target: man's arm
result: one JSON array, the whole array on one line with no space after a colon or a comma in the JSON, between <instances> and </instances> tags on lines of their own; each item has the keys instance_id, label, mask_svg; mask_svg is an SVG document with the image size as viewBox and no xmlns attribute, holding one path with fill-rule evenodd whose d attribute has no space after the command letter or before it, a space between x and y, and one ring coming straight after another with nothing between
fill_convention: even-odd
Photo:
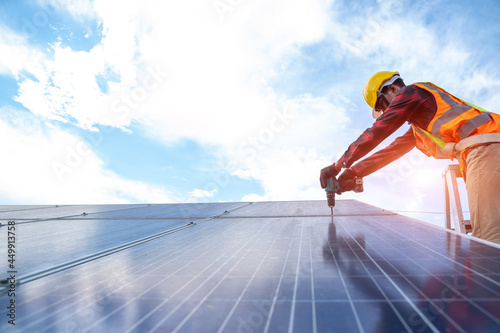
<instances>
[{"instance_id":1,"label":"man's arm","mask_svg":"<svg viewBox=\"0 0 500 333\"><path fill-rule=\"evenodd\" d=\"M377 120L372 126L364 131L357 140L352 143L342 157L338 160L336 164L344 168L348 168L356 161L362 158L403 125L408 119L408 115L404 108L388 108Z\"/></svg>"},{"instance_id":2,"label":"man's arm","mask_svg":"<svg viewBox=\"0 0 500 333\"><path fill-rule=\"evenodd\" d=\"M355 162L363 157L389 136L393 133L407 121L417 124L425 127L435 114L436 110L435 100L431 93L414 85L409 85L401 89L400 92L396 95L387 109L377 120L372 127L364 131L362 135L354 142L352 143L344 154L337 162L337 167L349 168ZM408 141L411 137L404 135L405 139L400 142L399 137L395 143L397 144Z\"/></svg>"},{"instance_id":3,"label":"man's arm","mask_svg":"<svg viewBox=\"0 0 500 333\"><path fill-rule=\"evenodd\" d=\"M410 128L404 135L397 138L387 147L379 151L348 169L347 169L339 176L338 180L342 191L348 191L353 190L354 182L350 181L357 177L362 178L380 169L406 154L416 146L412 128Z\"/></svg>"},{"instance_id":4,"label":"man's arm","mask_svg":"<svg viewBox=\"0 0 500 333\"><path fill-rule=\"evenodd\" d=\"M414 85L409 85L400 90L384 113L379 117L372 127L366 130L356 141L352 143L344 154L334 165L337 170L344 168L350 168L353 163L362 158L407 121L425 127L432 119L436 111L436 103L431 93ZM410 151L415 145L415 139L411 127L403 136L399 137L389 146L357 164L353 167L344 171L338 178L342 188L342 182L355 177L363 177L372 173L399 158Z\"/></svg>"},{"instance_id":5,"label":"man's arm","mask_svg":"<svg viewBox=\"0 0 500 333\"><path fill-rule=\"evenodd\" d=\"M398 159L410 151L415 147L415 141L412 128L410 128L405 134L395 139L390 145L358 163L350 168L353 173L359 177L364 177L380 169Z\"/></svg>"}]
</instances>

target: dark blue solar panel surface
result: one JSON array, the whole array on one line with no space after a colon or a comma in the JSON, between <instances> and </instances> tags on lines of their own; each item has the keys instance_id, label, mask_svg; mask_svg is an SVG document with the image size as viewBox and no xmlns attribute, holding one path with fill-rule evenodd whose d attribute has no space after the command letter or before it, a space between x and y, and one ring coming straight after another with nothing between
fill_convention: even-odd
<instances>
[{"instance_id":1,"label":"dark blue solar panel surface","mask_svg":"<svg viewBox=\"0 0 500 333\"><path fill-rule=\"evenodd\" d=\"M352 200L338 200L333 220L325 201L192 204L35 207L0 207L0 278L7 274L6 220L27 221L16 225L16 276L21 283L15 286L16 326L9 324L8 307L11 298L6 287L0 294L0 332L447 332L494 332L500 330L500 247L420 222ZM47 271L38 276L31 273Z\"/></svg>"}]
</instances>

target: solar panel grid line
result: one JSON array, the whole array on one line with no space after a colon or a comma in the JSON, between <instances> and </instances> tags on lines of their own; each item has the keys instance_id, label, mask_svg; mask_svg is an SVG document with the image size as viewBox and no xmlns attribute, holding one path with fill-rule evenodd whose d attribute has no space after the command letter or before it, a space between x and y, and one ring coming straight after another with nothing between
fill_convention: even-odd
<instances>
[{"instance_id":1,"label":"solar panel grid line","mask_svg":"<svg viewBox=\"0 0 500 333\"><path fill-rule=\"evenodd\" d=\"M71 305L70 306L75 304L81 301L82 298L78 298L78 294L82 294L87 296L88 297L92 298L96 295L95 294L87 295L89 294L84 291L92 289L89 287L85 290L79 290L76 295L71 295L68 297L72 297L72 296L77 298L76 301L67 305ZM36 321L32 321L27 327L30 327L36 324L37 324L44 319L43 316L40 320ZM61 308L57 312L61 312L65 309ZM52 304L50 305L53 306L58 305L56 304L61 302L56 302L58 303ZM86 279L87 277L82 275L82 279ZM62 319L64 319L71 316L67 316ZM135 281L130 281L130 284L134 282ZM122 288L126 287L126 285L123 285ZM54 325L58 324L58 322L57 321ZM57 313L55 312L53 312L53 313ZM173 260L175 259L174 257ZM73 283L75 282L74 280ZM50 325L49 328L51 327Z\"/></svg>"},{"instance_id":2,"label":"solar panel grid line","mask_svg":"<svg viewBox=\"0 0 500 333\"><path fill-rule=\"evenodd\" d=\"M472 304L473 305L480 311L492 320L496 322L497 325L500 325L500 319L496 317L477 303L475 300L468 297L461 292L448 282L449 281L443 280L444 284L453 291L455 292L464 299L467 299L468 303Z\"/></svg>"},{"instance_id":3,"label":"solar panel grid line","mask_svg":"<svg viewBox=\"0 0 500 333\"><path fill-rule=\"evenodd\" d=\"M152 220L150 221L157 220L198 220L205 219L205 217L180 217L176 216L172 217L149 217L145 218L129 217L123 217L117 218L111 217L107 218L103 217L84 217L78 216L80 217L63 218L60 220L69 221L77 220L94 221L115 221L138 220Z\"/></svg>"},{"instance_id":4,"label":"solar panel grid line","mask_svg":"<svg viewBox=\"0 0 500 333\"><path fill-rule=\"evenodd\" d=\"M242 300L244 295L248 292L249 287L252 283L257 275L260 271L265 260L265 259L273 247L269 245L269 247L265 254L261 259L250 278L243 288L231 309L223 322L219 328L217 332L220 333L224 331L226 327ZM287 255L283 263L282 272L281 276L278 282L273 299L270 306L269 312L267 316L267 320L263 330L264 332L268 331L274 308L277 300L277 296L280 288L283 274L290 251L292 243L291 241L288 248ZM283 225L280 232L275 234L276 236L273 241L273 245L277 241L279 237L281 232L285 229L286 225Z\"/></svg>"},{"instance_id":5,"label":"solar panel grid line","mask_svg":"<svg viewBox=\"0 0 500 333\"><path fill-rule=\"evenodd\" d=\"M309 253L310 267L311 289L312 308L313 326L313 333L317 333L316 305L314 281L313 261L312 250L312 246L309 246ZM308 228L309 240L309 244L312 244L313 242L311 227Z\"/></svg>"},{"instance_id":6,"label":"solar panel grid line","mask_svg":"<svg viewBox=\"0 0 500 333\"><path fill-rule=\"evenodd\" d=\"M165 206L168 211L171 207L184 206L188 204L149 204L127 205L119 205L77 205L57 206L43 207L44 209L55 208L58 210L63 210L67 213L59 212L59 214L51 214L50 216L51 211L49 211L49 216L43 218L41 217L34 218L31 216L23 216L15 215L11 216L4 214L5 212L0 211L0 220L4 219L17 220L33 220L30 222L43 222L52 219L69 219L67 220L78 218L93 219L93 216L101 214L124 211L135 211L136 216L145 215L141 209L148 208L154 209L157 206ZM239 203L232 203L232 205L227 203L219 206L234 207L228 210L230 211ZM203 215L198 218L199 219L207 217L207 215ZM15 210L18 211L30 211L25 209L23 210ZM175 213L188 213L185 211ZM196 216L191 216L188 218L196 218ZM252 204L250 203L245 203L244 205ZM179 216L183 218L188 216ZM78 213L74 212L78 209Z\"/></svg>"},{"instance_id":7,"label":"solar panel grid line","mask_svg":"<svg viewBox=\"0 0 500 333\"><path fill-rule=\"evenodd\" d=\"M343 286L346 293L347 298L349 302L350 308L355 318L355 319L359 332L364 333L364 329L361 323L361 321L358 314L353 302L352 298L348 289L344 278L338 262L334 252L332 248L332 243L331 245L330 239L327 239L327 243L336 267ZM334 225L333 222L332 220L332 225Z\"/></svg>"},{"instance_id":8,"label":"solar panel grid line","mask_svg":"<svg viewBox=\"0 0 500 333\"><path fill-rule=\"evenodd\" d=\"M48 222L55 220L62 219L61 217L48 217L50 218L36 219L22 219L24 218L18 219L8 219L10 220L14 220L16 221L16 225L27 224L37 223ZM74 215L73 217L82 216L80 215Z\"/></svg>"},{"instance_id":9,"label":"solar panel grid line","mask_svg":"<svg viewBox=\"0 0 500 333\"><path fill-rule=\"evenodd\" d=\"M135 210L148 207L149 208L153 206L150 204L142 204L135 206L131 207L127 207L116 209L103 210L99 211L91 212L84 212L80 215L86 216L86 219L90 219L91 214L92 215L105 213L118 212L133 210ZM60 219L70 219L73 217L64 217ZM122 218L114 218L118 220Z\"/></svg>"},{"instance_id":10,"label":"solar panel grid line","mask_svg":"<svg viewBox=\"0 0 500 333\"><path fill-rule=\"evenodd\" d=\"M246 291L248 287L252 282L254 276L252 276L247 282L245 287L244 287L242 292L240 293L240 297L235 303L233 307L229 310L229 313L224 321L217 330L221 331L227 323L227 320L231 319L234 309L238 306L240 298L245 294ZM272 247L270 245L267 250L266 253L257 267L255 268L254 275L258 272L261 267L263 261L264 262L265 257ZM252 248L255 248L259 244L257 240L252 246ZM238 263L232 267L230 272L227 273L229 273L235 268L240 261L238 261ZM267 224L268 224L272 227L274 226L268 220ZM266 235L261 235L262 238ZM278 237L276 236L275 240ZM240 258L243 259L245 258Z\"/></svg>"},{"instance_id":11,"label":"solar panel grid line","mask_svg":"<svg viewBox=\"0 0 500 333\"><path fill-rule=\"evenodd\" d=\"M451 235L455 235L458 236L463 239L471 240L475 242L485 244L492 248L500 249L500 244L489 241L473 236L470 234L465 234L460 232L453 229L445 229L447 234ZM438 229L442 231L443 227L430 223L424 221L416 220L419 224L428 226L434 229ZM403 215L400 215L407 218L412 219L414 219Z\"/></svg>"},{"instance_id":12,"label":"solar panel grid line","mask_svg":"<svg viewBox=\"0 0 500 333\"><path fill-rule=\"evenodd\" d=\"M275 307L278 300L278 297L280 289L282 285L284 274L285 276L286 264L290 256L290 254L292 247L293 243L294 242L290 241L288 246L287 253L284 259L279 280L272 300L266 322L264 326L263 332L267 333L269 331L271 323L271 319L273 318ZM296 224L294 227L294 233L295 233ZM240 297L240 299L243 295L243 292ZM292 234L292 238L293 236L294 234ZM248 287L249 283L248 285L245 287Z\"/></svg>"},{"instance_id":13,"label":"solar panel grid line","mask_svg":"<svg viewBox=\"0 0 500 333\"><path fill-rule=\"evenodd\" d=\"M24 251L20 254L30 254L22 257L19 262L27 269L22 269L19 273L24 275L34 272L43 270L102 251L145 237L186 224L186 221L152 221L146 220L124 221L117 223L109 221L87 221L83 220L70 222L58 220L45 226L27 225L21 231L21 238Z\"/></svg>"},{"instance_id":14,"label":"solar panel grid line","mask_svg":"<svg viewBox=\"0 0 500 333\"><path fill-rule=\"evenodd\" d=\"M218 214L201 219L197 221L193 222L193 224L198 224L206 222L210 220L223 217L223 216L239 209L243 208L252 204L252 202L250 202L242 205L229 210L225 210L225 211Z\"/></svg>"},{"instance_id":15,"label":"solar panel grid line","mask_svg":"<svg viewBox=\"0 0 500 333\"><path fill-rule=\"evenodd\" d=\"M30 321L28 320L32 317L35 317L40 313L46 310L47 309L40 308L34 311L33 311L26 315L21 318L18 319L18 323L22 324L26 321ZM74 296L70 294L65 297L59 299L54 305L56 305L60 303L64 303L67 300ZM34 299L29 300L31 301L35 300L38 298L42 299L46 297L48 295L49 291L48 290L45 294L41 293ZM21 306L26 305L24 304L29 302L28 301L24 302L19 302L18 305ZM63 288L70 284L74 283L74 281L71 281L66 285L59 286ZM80 279L84 278L85 277L81 276Z\"/></svg>"},{"instance_id":16,"label":"solar panel grid line","mask_svg":"<svg viewBox=\"0 0 500 333\"><path fill-rule=\"evenodd\" d=\"M146 237L102 251L65 263L40 271L36 272L23 276L18 279L18 283L27 283L34 280L50 275L87 263L101 258L127 249L150 241L193 226L188 224L187 224L187 225L162 232Z\"/></svg>"},{"instance_id":17,"label":"solar panel grid line","mask_svg":"<svg viewBox=\"0 0 500 333\"><path fill-rule=\"evenodd\" d=\"M278 283L275 289L264 329L265 332L272 330L271 326L275 317L279 315L279 307L284 304L290 303L290 309L284 309L283 311L287 313L288 320L283 322L283 329L288 331L293 329L294 325L294 309L297 303L296 294L297 296L296 282L300 265L300 257L302 245L302 233L304 222L303 216L297 217L290 222L293 223L293 233L287 237L286 234L283 238L287 243L286 251L281 268L279 271L279 278ZM293 287L291 288L292 294L287 296L287 277L293 273ZM299 242L298 247L295 247L297 238L299 238ZM283 221L287 221L288 217L285 217ZM300 225L300 233L298 231Z\"/></svg>"},{"instance_id":18,"label":"solar panel grid line","mask_svg":"<svg viewBox=\"0 0 500 333\"><path fill-rule=\"evenodd\" d=\"M498 324L500 323L499 319L482 307L474 300L469 298L457 289L446 280L441 279L423 266L419 265L422 269L422 271L427 271L427 276L431 276L437 279L441 280L448 290L452 291L464 299L467 299L468 303L473 305L480 311L492 320ZM429 300L437 310L441 313L455 325L455 323L447 314L443 312L440 306L433 301ZM435 251L429 248L429 250L435 252ZM483 286L485 286L481 283L477 283ZM427 299L426 295L422 295ZM442 301L442 299L438 299L438 301ZM494 293L498 295L497 291ZM419 288L415 287L417 290ZM410 282L412 281L407 281Z\"/></svg>"},{"instance_id":19,"label":"solar panel grid line","mask_svg":"<svg viewBox=\"0 0 500 333\"><path fill-rule=\"evenodd\" d=\"M431 299L424 293L410 280L405 276L407 275L402 272L389 261L388 263L402 278L406 280L408 284L412 286L425 300L433 305L455 328L459 332L467 333L462 327L461 327L444 311L436 304L434 300ZM378 236L378 237L381 242L385 242L388 246L392 246L389 242L387 237ZM394 251L400 252L402 256L406 256L410 260L412 259L408 257L403 253L395 248ZM376 248L372 248L372 250L378 253L382 257L384 256L379 253Z\"/></svg>"},{"instance_id":20,"label":"solar panel grid line","mask_svg":"<svg viewBox=\"0 0 500 333\"><path fill-rule=\"evenodd\" d=\"M226 318L222 325L220 326L218 331L220 332L224 329L225 325L230 318L232 314L231 311L226 317ZM227 277L232 270L240 263L244 260L243 256L224 277L220 282ZM216 289L217 285L209 292L209 294L213 292ZM261 265L259 265L255 271L256 274L258 270L259 270ZM272 248L273 247L269 247L268 251L264 257L265 258L267 254ZM252 279L250 279L247 285L251 285ZM237 304L236 303L232 310L236 309ZM177 331L180 327L179 325L174 331ZM241 294L242 296L245 292L245 289ZM255 247L258 243L255 243L254 246ZM208 295L204 298L206 299L209 295ZM197 305L201 305L201 301L200 303Z\"/></svg>"},{"instance_id":21,"label":"solar panel grid line","mask_svg":"<svg viewBox=\"0 0 500 333\"><path fill-rule=\"evenodd\" d=\"M316 214L294 215L264 215L260 216L256 215L226 216L220 216L221 219L241 218L250 219L257 219L268 218L272 219L293 218L301 217L306 218L312 218L331 217L331 214L327 213L323 214ZM351 213L347 214L335 214L334 217L363 217L384 216L399 215L396 213L384 213L378 214L368 213L364 213L354 214Z\"/></svg>"},{"instance_id":22,"label":"solar panel grid line","mask_svg":"<svg viewBox=\"0 0 500 333\"><path fill-rule=\"evenodd\" d=\"M34 328L39 327L44 325L44 322L49 322L50 324L49 318L60 313L63 313L83 302L86 302L90 304L89 300L92 299L91 295L87 292L93 290L92 285L84 289L79 289L78 292L74 293L63 300L58 300L58 301L47 306L48 307L41 310L48 313L51 308L57 309L54 311L50 312L50 315L38 315L38 313L30 313L28 317L24 317L20 324L26 322L29 324L23 325L23 329ZM44 332L49 326L49 328L53 326L61 320L71 317L70 315L63 316L58 318L57 321L44 328ZM58 303L63 303L64 307L57 308ZM28 320L31 317L35 317L34 319ZM74 311L69 313L74 314ZM37 320L37 314L39 318ZM66 301L70 300L70 302Z\"/></svg>"},{"instance_id":23,"label":"solar panel grid line","mask_svg":"<svg viewBox=\"0 0 500 333\"><path fill-rule=\"evenodd\" d=\"M483 307L479 305L475 299L470 298L462 293L455 285L450 284L448 280L441 278L437 276L431 271L420 265L420 267L428 273L427 275L435 278L441 280L444 286L446 291L451 291L458 296L460 296L463 300L467 300L467 303L471 304L490 319L496 322L497 325L500 325L500 320L488 311ZM426 299L428 299L439 312L453 323L456 322L448 316L441 308L441 306L434 301L429 299L424 295ZM475 282L488 289L497 295L499 294L476 280ZM437 299L437 301L444 301L441 299ZM462 328L460 330L465 332Z\"/></svg>"},{"instance_id":24,"label":"solar panel grid line","mask_svg":"<svg viewBox=\"0 0 500 333\"><path fill-rule=\"evenodd\" d=\"M405 235L398 232L398 236L403 236L409 240L426 249L434 254L436 254L445 259L456 265L461 267L461 269L465 270L486 280L495 285L500 286L500 281L495 280L476 270L463 264L459 261L450 257L445 256L441 253L429 247L422 243L417 242L414 240ZM479 258L480 257L482 256L478 254ZM497 266L497 268L500 268L500 266ZM471 240L474 241L476 240Z\"/></svg>"},{"instance_id":25,"label":"solar panel grid line","mask_svg":"<svg viewBox=\"0 0 500 333\"><path fill-rule=\"evenodd\" d=\"M208 298L223 282L230 274L236 266L242 262L245 256L241 256L232 266L224 276L220 278L219 282L212 287L206 294L183 320L183 321L174 328L173 332L176 332L181 329L182 326L188 322L188 321ZM246 242L233 256L242 250L244 246L248 244L258 235L262 237L263 236L258 234L260 233L256 233L253 237ZM228 263L232 257L225 262L221 267ZM257 245L257 241L253 246ZM212 275L213 276L215 275L215 271ZM265 227L264 225L261 230ZM206 279L208 280L210 278L210 277Z\"/></svg>"},{"instance_id":26,"label":"solar panel grid line","mask_svg":"<svg viewBox=\"0 0 500 333\"><path fill-rule=\"evenodd\" d=\"M167 314L173 313L158 329L182 332L235 332L242 328L244 332L260 332L266 323L269 332L357 331L390 331L399 327L401 331L427 332L433 330L395 287L394 282L439 331L473 332L494 331L500 327L500 273L500 253L497 248L444 230L434 230L401 216L387 214L365 217L358 214L373 209L339 202L339 211L356 213L335 217L338 228L335 239L325 232L327 216L319 216L323 206L318 204L278 202L260 205L234 213L232 217L225 214L178 232L171 236L160 238L19 286L19 330L42 332L58 332L88 329L88 332L125 331L168 297L168 303L130 332L143 332L154 326ZM122 227L113 227L119 218L110 219L109 224L90 225L97 230L113 233L113 237L103 237L83 248L99 250L114 246L122 241L133 241L161 230L162 223L153 222L161 213L171 217L176 214L195 215L204 210L215 214L218 206L226 210L229 205L174 206L135 210L135 214L145 214L152 217L140 221L154 226L143 229L143 223L129 223ZM93 252L74 251L75 246L66 241L61 244L67 246L66 257L62 251L53 262ZM127 216L119 212L100 215L104 219ZM26 261L25 267L38 267L35 260ZM108 316L115 309L131 299L131 303ZM260 236L255 235L264 224L269 226ZM108 317L90 329L95 321L104 316ZM95 240L88 237L74 237L80 241ZM4 323L0 323L0 332L9 327ZM129 225L131 237L123 237ZM243 245L253 235L254 242ZM467 311L466 319L459 314ZM241 262L240 253L247 258ZM39 323L28 327L33 320ZM285 217L277 218L277 211ZM0 295L0 302L8 298ZM154 284L146 293L140 293ZM179 287L183 289L172 297ZM405 322L412 330L404 328ZM37 227L30 234L36 235Z\"/></svg>"},{"instance_id":27,"label":"solar panel grid line","mask_svg":"<svg viewBox=\"0 0 500 333\"><path fill-rule=\"evenodd\" d=\"M151 311L145 316L138 321L125 332L131 332L147 319L150 316L168 302L168 299L159 304L156 308ZM158 321L154 327L148 330L148 332L153 332L161 326L169 317L172 314L180 308L184 302L180 302L182 303L178 305L174 308L174 310L170 312L168 316L164 316L162 320ZM250 239L247 240L247 243L259 234L257 231L254 236ZM268 225L263 225L265 226L262 226L260 230L261 230L267 226ZM224 253L233 251L230 249ZM196 276L191 279L195 281L196 277ZM230 256L230 258L226 260L228 261L232 258ZM220 258L221 258L225 255L221 255ZM212 275L210 276L212 276L216 273L212 273ZM221 267L223 266L222 264Z\"/></svg>"},{"instance_id":28,"label":"solar panel grid line","mask_svg":"<svg viewBox=\"0 0 500 333\"><path fill-rule=\"evenodd\" d=\"M141 277L140 274L137 278L137 279L129 281L128 283L121 286L120 289L125 288L126 286L138 281L142 278ZM175 253L174 252L171 256L172 258L171 262L172 261L179 259L175 256L179 253L183 253L185 249L181 249ZM170 261L166 261L160 266L156 266L154 270L153 271L149 271L150 273L156 270L160 270L163 266L167 265ZM202 247L207 241L204 237L200 237L204 242L205 243L201 243L198 247ZM70 313L70 314L62 318L62 320L64 320L70 317L76 313ZM47 329L54 326L58 324L61 320L56 321L58 322L52 323L54 324L45 328ZM97 292L96 293L89 295L86 296L92 298L93 298ZM152 286L152 287L148 289L143 293L141 293L141 295L153 288L156 286ZM27 326L29 327L33 325L38 323L39 321L35 322ZM217 233L216 229L215 231L214 229L213 234ZM184 268L184 266L183 266L178 269L180 270ZM63 311L65 309L59 309L59 311ZM190 265L187 262L185 266L186 266ZM74 302L74 303L78 303L78 300ZM163 255L158 255L159 258ZM127 304L132 302L132 299L129 303L128 301ZM144 268L145 271L148 268ZM176 272L174 272L170 275L172 275ZM197 259L192 259L195 260ZM159 281L158 284L160 283ZM134 298L135 299L138 297Z\"/></svg>"},{"instance_id":29,"label":"solar panel grid line","mask_svg":"<svg viewBox=\"0 0 500 333\"><path fill-rule=\"evenodd\" d=\"M251 204L252 203L247 203L213 216L186 224L186 225L161 232L136 240L108 249L65 263L60 264L47 269L46 269L22 276L17 279L17 283L26 283L45 276L56 273L87 262L98 259L98 258L112 254L118 251L121 251L130 247L138 245L144 242L152 240L158 237L162 237L174 232L181 230L188 227L192 227L193 225L205 222L212 219L236 210ZM151 205L142 205L136 207L119 209L107 210L104 212L110 212L127 210L145 207L149 207ZM63 218L53 218L52 220L57 220ZM0 288L0 293L3 291Z\"/></svg>"},{"instance_id":30,"label":"solar panel grid line","mask_svg":"<svg viewBox=\"0 0 500 333\"><path fill-rule=\"evenodd\" d=\"M58 207L56 206L41 206L30 208L11 209L9 210L2 210L2 208L6 208L4 206L0 206L0 214L3 213L15 212L22 211L28 211L35 210L48 209ZM2 220L5 218L1 218Z\"/></svg>"},{"instance_id":31,"label":"solar panel grid line","mask_svg":"<svg viewBox=\"0 0 500 333\"><path fill-rule=\"evenodd\" d=\"M500 267L500 256L497 260L487 259L483 259L483 262L478 261L480 260L475 260L474 262L470 262L469 264L474 267L476 267L484 271L488 269L488 267ZM492 274L498 275L498 272L494 272L496 273L489 273Z\"/></svg>"},{"instance_id":32,"label":"solar panel grid line","mask_svg":"<svg viewBox=\"0 0 500 333\"><path fill-rule=\"evenodd\" d=\"M439 304L437 304L437 301L443 301L440 299L435 300L430 298L415 285L411 280L407 279L403 273L401 271L401 276L405 279L407 283L419 293L425 301L432 305L449 323L451 323L458 332L466 332L454 319L447 314ZM394 267L392 267L396 270L398 268Z\"/></svg>"},{"instance_id":33,"label":"solar panel grid line","mask_svg":"<svg viewBox=\"0 0 500 333\"><path fill-rule=\"evenodd\" d=\"M53 307L60 303L64 303L67 300L76 297L76 294L85 294L85 291L91 289L91 286L86 289L80 291L74 294L68 294L65 298L61 298L56 302L49 305ZM35 311L30 312L27 316L24 316L18 320L22 323L32 317L37 315L38 313L46 310L46 308L42 309ZM76 282L86 279L86 276L81 275L75 279L69 280L67 285L78 283ZM43 280L49 279L53 277L55 281L60 278L58 276L46 276ZM24 303L28 303L37 299L35 298L25 301L27 302L20 302L19 305L23 305ZM29 285L25 283L23 287L29 286L32 287L32 284L40 280L32 282L31 280ZM38 295L38 298L43 298L46 294L42 293ZM64 288L64 285L60 285L58 280L58 289ZM39 322L40 321L32 321L30 325L31 326ZM46 284L51 285L50 281L45 283ZM47 293L50 293L50 290L46 290ZM58 310L62 312L62 309Z\"/></svg>"},{"instance_id":34,"label":"solar panel grid line","mask_svg":"<svg viewBox=\"0 0 500 333\"><path fill-rule=\"evenodd\" d=\"M102 322L110 316L122 309L129 304L130 304L139 300L139 297L143 296L146 292L150 291L152 289L147 289L142 293L132 296L131 298L127 299L125 303L120 303L123 305L108 313L100 318L98 322L93 322L94 324L98 324ZM65 321L69 318L71 318L71 316L67 316L60 319L61 323L57 322L47 328L49 328L60 324ZM157 286L161 283L162 283L169 278L167 277L164 279L159 281L155 284L151 286L153 288ZM77 312L82 311L80 310L86 311L84 310L92 306L92 304L87 304L83 309L80 307ZM87 326L84 330L85 331L89 331L92 327ZM133 281L132 282L136 282L141 279L140 277ZM74 312L73 315L74 315L78 314ZM126 284L123 288L127 287ZM89 298L93 299L92 297ZM96 294L98 293L97 291Z\"/></svg>"},{"instance_id":35,"label":"solar panel grid line","mask_svg":"<svg viewBox=\"0 0 500 333\"><path fill-rule=\"evenodd\" d=\"M429 247L422 243L420 243L411 238L404 234L396 231L397 230L393 230L393 232L397 233L400 237L403 237L412 242L436 254L445 259L453 262L472 273L482 277L483 278L498 286L500 286L500 281L497 281L481 273L466 266L454 259L443 255L443 254ZM473 238L471 241L475 241Z\"/></svg>"},{"instance_id":36,"label":"solar panel grid line","mask_svg":"<svg viewBox=\"0 0 500 333\"><path fill-rule=\"evenodd\" d=\"M454 286L449 284L450 283L445 280L442 282L455 293L460 296L464 299L467 299L468 303L473 305L480 311L493 321L500 325L500 319L495 316L478 304L477 302L463 294L463 293ZM428 300L446 317L449 318L450 322L456 325L455 321L451 319L448 315L444 313L440 307L435 304L432 300ZM435 274L424 267L419 265L422 269L426 271L428 275L432 276L439 279ZM453 262L458 265L467 270L471 269L455 260ZM498 293L476 280L476 284L477 283L493 292L498 295ZM424 245L419 244L431 251L442 256L440 253ZM486 277L484 275L478 272L470 270L474 273L482 277ZM495 284L499 285L497 282L489 278L487 280L495 282ZM449 257L443 256L445 258L451 260ZM460 327L459 330L464 331Z\"/></svg>"},{"instance_id":37,"label":"solar panel grid line","mask_svg":"<svg viewBox=\"0 0 500 333\"><path fill-rule=\"evenodd\" d=\"M61 285L59 279L60 281L60 276L48 276L43 279L32 282L31 281L29 285L25 284L21 287L31 287L38 282L43 280L45 285L55 285L55 283L51 283L50 280L52 277L54 281L57 281L57 288L59 289L69 285L78 283L79 281L88 278L83 275L76 275L78 276L70 281L68 281L66 285ZM88 290L92 287L87 287L89 288L83 290L79 290L79 292L72 294L67 295L65 298L59 298L57 302L51 304L51 306L56 306L60 303L64 303L67 300L73 297L73 298L77 296L77 294L86 294L86 290ZM19 305L23 305L30 302L35 300L38 298L42 298L53 291L46 289L48 290L44 290L45 294L43 292L38 294L37 297L29 299L24 302L20 302ZM21 318L18 320L22 323L30 318L34 316L38 313L47 310L45 309L39 309L36 311L31 311L28 315Z\"/></svg>"},{"instance_id":38,"label":"solar panel grid line","mask_svg":"<svg viewBox=\"0 0 500 333\"><path fill-rule=\"evenodd\" d=\"M54 220L61 220L81 217L89 214L85 212L80 212L82 213L68 215L56 216L51 216L46 218L42 218L36 219L25 217L1 217L0 220L25 220L17 223L20 224L33 223L44 222ZM119 209L103 210L104 211L93 212L92 214L98 213L109 212L128 210L140 208L144 207L148 207L148 205L139 205L141 206L129 207ZM54 208L54 207L58 208L62 207L66 208L71 207L81 207L77 205L73 206L69 205L70 206L52 206L47 208ZM22 209L17 211L23 211ZM4 212L0 212L0 214L2 213Z\"/></svg>"},{"instance_id":39,"label":"solar panel grid line","mask_svg":"<svg viewBox=\"0 0 500 333\"><path fill-rule=\"evenodd\" d=\"M297 292L297 288L299 275L300 262L302 250L303 230L303 223L301 223L300 238L299 247L299 252L297 258L297 268L295 274L295 281L293 291L293 295L291 309L289 323L289 327L288 332L290 333L294 332L293 331L295 316L295 308Z\"/></svg>"},{"instance_id":40,"label":"solar panel grid line","mask_svg":"<svg viewBox=\"0 0 500 333\"><path fill-rule=\"evenodd\" d=\"M121 306L117 308L106 316L104 316L98 321L97 321L92 325L86 328L83 332L87 332L91 329L127 306L127 305L132 303L143 295L156 287L165 281L165 280L179 272L183 269L189 266L201 257L205 255L201 250L200 254L191 261L182 266L177 270L173 272L169 275L155 284L151 286L125 303ZM143 322L149 316L145 316L139 320L133 325L128 328L127 332L131 332ZM167 298L164 302L160 303L157 307L150 312L151 315L153 313L163 305L171 299ZM184 284L185 286L196 279L196 276ZM217 246L225 242L225 240L222 240L217 244L214 245ZM230 249L225 252L229 252L233 249ZM175 293L169 297L172 298L175 294ZM195 249L191 249L192 253ZM181 288L176 292L178 292L183 288Z\"/></svg>"},{"instance_id":41,"label":"solar panel grid line","mask_svg":"<svg viewBox=\"0 0 500 333\"><path fill-rule=\"evenodd\" d=\"M364 248L356 239L346 227L341 223L340 224L351 237L364 252L365 254L377 267L408 303L419 315L433 332L439 333L439 331L428 319L414 303L390 276L383 269ZM408 325L397 309L387 296L386 294L373 277L373 275L368 271L370 277L380 291L381 291L389 305L400 320L407 330L411 332L413 331ZM356 252L354 252L356 256L359 260L359 258Z\"/></svg>"},{"instance_id":42,"label":"solar panel grid line","mask_svg":"<svg viewBox=\"0 0 500 333\"><path fill-rule=\"evenodd\" d=\"M78 275L73 281L69 281L68 284L73 283L78 281L78 279L83 279L86 277L82 275ZM197 240L195 240L191 243L193 244L197 244L197 242L203 240L203 237L201 236L197 236L200 238ZM157 256L149 259L149 261L156 259L154 258L164 257L164 254L158 254ZM174 256L182 252L184 250L180 249L179 250L171 255L172 256ZM42 293L37 296L39 297L43 297L47 294ZM212 233L216 233L215 229ZM131 271L134 268L130 268ZM20 303L21 306L24 303ZM37 282L33 282L31 283L35 283ZM65 286L61 286L59 287L63 287ZM143 269L146 270L146 268ZM45 278L48 279L48 277ZM46 283L49 284L51 283Z\"/></svg>"}]
</instances>

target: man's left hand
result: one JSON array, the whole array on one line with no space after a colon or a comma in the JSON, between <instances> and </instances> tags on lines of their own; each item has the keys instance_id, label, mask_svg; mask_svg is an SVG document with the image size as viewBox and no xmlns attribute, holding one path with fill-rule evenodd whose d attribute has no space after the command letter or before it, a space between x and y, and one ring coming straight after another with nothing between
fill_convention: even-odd
<instances>
[{"instance_id":1,"label":"man's left hand","mask_svg":"<svg viewBox=\"0 0 500 333\"><path fill-rule=\"evenodd\" d=\"M340 167L338 170L336 165L335 163L333 164L328 166L322 169L320 173L320 183L322 188L326 188L329 177L330 178L337 176L340 171Z\"/></svg>"}]
</instances>

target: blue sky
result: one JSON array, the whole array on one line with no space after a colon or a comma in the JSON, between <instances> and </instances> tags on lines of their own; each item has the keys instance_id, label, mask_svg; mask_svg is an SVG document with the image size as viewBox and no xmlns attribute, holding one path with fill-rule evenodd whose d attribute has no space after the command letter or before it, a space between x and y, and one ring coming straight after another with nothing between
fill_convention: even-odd
<instances>
[{"instance_id":1,"label":"blue sky","mask_svg":"<svg viewBox=\"0 0 500 333\"><path fill-rule=\"evenodd\" d=\"M0 150L4 159L0 167L0 203L5 204L57 204L287 200L310 200L326 198L318 183L319 169L335 161L373 120L361 94L366 79L379 70L398 70L406 82L430 81L471 102L499 113L500 57L500 1L432 1L234 0L106 1L66 0L0 1L0 11ZM365 179L364 194L344 194L341 198L352 198L395 211L441 213L444 205L441 174L449 161L435 161L414 150L407 156ZM443 214L412 214L428 221L442 223ZM395 135L405 133L406 126Z\"/></svg>"}]
</instances>

